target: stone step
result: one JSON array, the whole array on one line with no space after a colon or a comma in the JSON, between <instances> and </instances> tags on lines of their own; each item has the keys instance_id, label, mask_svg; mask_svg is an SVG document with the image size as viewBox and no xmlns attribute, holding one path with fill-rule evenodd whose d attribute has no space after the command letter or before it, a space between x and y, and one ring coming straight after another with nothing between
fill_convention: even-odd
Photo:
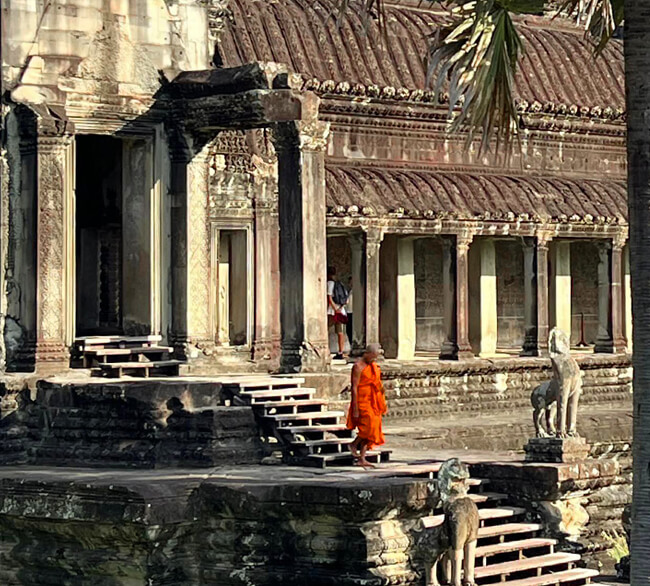
<instances>
[{"instance_id":1,"label":"stone step","mask_svg":"<svg viewBox=\"0 0 650 586\"><path fill-rule=\"evenodd\" d=\"M507 523L503 524L479 528L478 540L498 537L503 540L506 536L534 533L540 531L542 528L540 524L534 523Z\"/></svg>"},{"instance_id":2,"label":"stone step","mask_svg":"<svg viewBox=\"0 0 650 586\"><path fill-rule=\"evenodd\" d=\"M120 344L153 344L162 341L162 335L132 336L109 335L107 336L89 336L79 337L75 339L75 345L80 347L81 351L92 348L115 347L119 347Z\"/></svg>"},{"instance_id":3,"label":"stone step","mask_svg":"<svg viewBox=\"0 0 650 586\"><path fill-rule=\"evenodd\" d=\"M554 548L557 544L557 540L545 538L527 538L529 539L518 540L507 542L479 546L476 550L476 558L482 558L484 566L486 565L487 559L492 556L515 552L521 552L532 549L549 548L549 553L554 553Z\"/></svg>"},{"instance_id":4,"label":"stone step","mask_svg":"<svg viewBox=\"0 0 650 586\"><path fill-rule=\"evenodd\" d=\"M175 360L165 360L167 361L129 362L105 363L99 364L99 369L109 377L114 377L121 378L125 372L131 372L140 374L145 377L149 377L153 374L166 375L177 375L181 361Z\"/></svg>"},{"instance_id":5,"label":"stone step","mask_svg":"<svg viewBox=\"0 0 650 586\"><path fill-rule=\"evenodd\" d=\"M509 586L553 586L566 583L577 584L589 584L593 578L599 575L599 572L595 570L580 568L573 569L560 572L552 573L516 580L509 580L503 583Z\"/></svg>"},{"instance_id":6,"label":"stone step","mask_svg":"<svg viewBox=\"0 0 650 586\"><path fill-rule=\"evenodd\" d=\"M500 577L500 581L504 582L509 575L527 571L536 570L541 574L541 570L557 566L568 566L580 560L580 555L578 554L559 552L540 556L477 567L475 573L476 579L481 579L489 577ZM562 568L569 570L572 567Z\"/></svg>"},{"instance_id":7,"label":"stone step","mask_svg":"<svg viewBox=\"0 0 650 586\"><path fill-rule=\"evenodd\" d=\"M239 393L239 397L249 400L252 405L278 400L278 401L308 399L312 398L315 394L317 390L310 388L290 388L288 389L283 389L260 391L243 391Z\"/></svg>"},{"instance_id":8,"label":"stone step","mask_svg":"<svg viewBox=\"0 0 650 586\"><path fill-rule=\"evenodd\" d=\"M309 426L313 421L324 420L337 420L345 414L339 411L321 411L321 412L275 415L265 416L265 419L271 419L278 423L280 427L284 426L288 426L294 423L301 423L306 422Z\"/></svg>"},{"instance_id":9,"label":"stone step","mask_svg":"<svg viewBox=\"0 0 650 586\"><path fill-rule=\"evenodd\" d=\"M337 424L325 425L315 425L299 426L283 427L279 428L279 431L288 435L294 435L298 434L308 436L306 435L322 434L327 432L331 433L346 432L352 433L345 425L338 423Z\"/></svg>"},{"instance_id":10,"label":"stone step","mask_svg":"<svg viewBox=\"0 0 650 586\"><path fill-rule=\"evenodd\" d=\"M237 386L241 392L270 390L291 388L298 389L305 382L305 378L293 377L253 377L247 378L243 377L241 378L234 378L229 381L221 382L225 386Z\"/></svg>"},{"instance_id":11,"label":"stone step","mask_svg":"<svg viewBox=\"0 0 650 586\"><path fill-rule=\"evenodd\" d=\"M479 509L479 517L482 525L485 521L508 518L525 513L525 509L517 507L500 507L498 508L487 508ZM422 522L426 528L436 527L442 525L444 518L444 514L439 514L421 518ZM470 498L474 499L477 495L469 494Z\"/></svg>"},{"instance_id":12,"label":"stone step","mask_svg":"<svg viewBox=\"0 0 650 586\"><path fill-rule=\"evenodd\" d=\"M252 407L257 410L262 412L263 415L268 416L276 414L285 414L323 411L326 403L319 399L297 399L299 400L277 401L267 401L253 404Z\"/></svg>"},{"instance_id":13,"label":"stone step","mask_svg":"<svg viewBox=\"0 0 650 586\"><path fill-rule=\"evenodd\" d=\"M302 460L304 465L321 468L325 468L329 466L337 466L350 465L354 463L354 459L351 453L347 452L346 453L324 454L311 454ZM381 463L388 462L390 457L390 450L369 450L366 454L366 459L372 463Z\"/></svg>"},{"instance_id":14,"label":"stone step","mask_svg":"<svg viewBox=\"0 0 650 586\"><path fill-rule=\"evenodd\" d=\"M119 348L95 348L84 350L83 354L84 364L85 368L91 368L93 361L106 364L113 357L137 357L140 355L156 355L171 354L174 349L170 347L154 346L137 346L139 347Z\"/></svg>"}]
</instances>

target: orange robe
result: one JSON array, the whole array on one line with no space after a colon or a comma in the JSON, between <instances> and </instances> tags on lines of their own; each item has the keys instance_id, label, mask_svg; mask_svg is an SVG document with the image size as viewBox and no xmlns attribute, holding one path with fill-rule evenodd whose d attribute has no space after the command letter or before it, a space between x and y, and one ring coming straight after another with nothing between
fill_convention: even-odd
<instances>
[{"instance_id":1,"label":"orange robe","mask_svg":"<svg viewBox=\"0 0 650 586\"><path fill-rule=\"evenodd\" d=\"M354 418L352 414L352 401L348 412L347 423L347 429L358 428L358 436L367 441L371 450L372 446L385 444L385 440L382 429L382 415L387 412L387 408L379 366L375 362L366 366L361 374L357 389L358 418Z\"/></svg>"}]
</instances>

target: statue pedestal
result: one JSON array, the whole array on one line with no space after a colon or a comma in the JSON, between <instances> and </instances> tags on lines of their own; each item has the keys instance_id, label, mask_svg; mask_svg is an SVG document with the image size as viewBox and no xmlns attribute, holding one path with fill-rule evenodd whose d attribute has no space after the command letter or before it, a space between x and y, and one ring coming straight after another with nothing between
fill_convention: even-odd
<instances>
[{"instance_id":1,"label":"statue pedestal","mask_svg":"<svg viewBox=\"0 0 650 586\"><path fill-rule=\"evenodd\" d=\"M549 437L547 438L531 438L524 448L526 454L525 461L530 462L555 463L572 463L583 461L589 457L590 447L584 438L577 437L563 438Z\"/></svg>"}]
</instances>

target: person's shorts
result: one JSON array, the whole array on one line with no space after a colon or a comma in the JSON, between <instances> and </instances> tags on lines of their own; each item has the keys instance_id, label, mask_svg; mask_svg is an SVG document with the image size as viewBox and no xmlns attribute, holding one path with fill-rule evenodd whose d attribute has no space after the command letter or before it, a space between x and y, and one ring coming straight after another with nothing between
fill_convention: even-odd
<instances>
[{"instance_id":1,"label":"person's shorts","mask_svg":"<svg viewBox=\"0 0 650 586\"><path fill-rule=\"evenodd\" d=\"M330 328L333 324L335 333L339 334L340 333L345 333L345 324L339 322L335 322L333 316L329 315L328 316L328 321L330 326Z\"/></svg>"}]
</instances>

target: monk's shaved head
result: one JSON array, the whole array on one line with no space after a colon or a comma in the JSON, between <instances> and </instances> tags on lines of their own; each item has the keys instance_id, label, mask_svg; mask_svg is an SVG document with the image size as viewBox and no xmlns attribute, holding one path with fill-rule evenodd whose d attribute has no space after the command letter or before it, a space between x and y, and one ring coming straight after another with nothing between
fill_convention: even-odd
<instances>
[{"instance_id":1,"label":"monk's shaved head","mask_svg":"<svg viewBox=\"0 0 650 586\"><path fill-rule=\"evenodd\" d=\"M365 353L370 354L375 354L379 355L381 352L381 348L380 344L376 343L371 343L366 346Z\"/></svg>"}]
</instances>

